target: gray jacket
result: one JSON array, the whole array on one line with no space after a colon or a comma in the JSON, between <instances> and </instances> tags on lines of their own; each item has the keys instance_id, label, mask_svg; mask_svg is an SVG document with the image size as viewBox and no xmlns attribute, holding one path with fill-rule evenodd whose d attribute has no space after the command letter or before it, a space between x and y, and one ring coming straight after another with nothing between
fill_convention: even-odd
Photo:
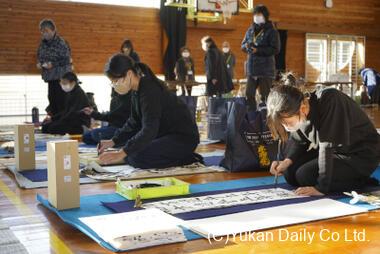
<instances>
[{"instance_id":1,"label":"gray jacket","mask_svg":"<svg viewBox=\"0 0 380 254\"><path fill-rule=\"evenodd\" d=\"M38 48L37 55L38 62L42 64L45 63L51 62L53 67L50 69L42 68L41 75L42 75L42 79L46 82L54 80L58 80L67 72L72 71L71 56L71 51L69 46L66 41L57 34L49 41L45 40L41 40L40 44Z\"/></svg>"}]
</instances>

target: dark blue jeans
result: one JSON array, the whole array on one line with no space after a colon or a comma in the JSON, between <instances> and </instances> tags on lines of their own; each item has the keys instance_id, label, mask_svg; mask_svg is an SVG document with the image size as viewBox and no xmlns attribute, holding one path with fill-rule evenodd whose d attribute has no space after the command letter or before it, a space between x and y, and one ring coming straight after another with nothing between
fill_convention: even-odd
<instances>
[{"instance_id":1,"label":"dark blue jeans","mask_svg":"<svg viewBox=\"0 0 380 254\"><path fill-rule=\"evenodd\" d=\"M106 126L104 127L98 128L83 134L82 139L85 144L91 145L95 145L99 143L101 139L102 140L111 139L118 128L111 126Z\"/></svg>"}]
</instances>

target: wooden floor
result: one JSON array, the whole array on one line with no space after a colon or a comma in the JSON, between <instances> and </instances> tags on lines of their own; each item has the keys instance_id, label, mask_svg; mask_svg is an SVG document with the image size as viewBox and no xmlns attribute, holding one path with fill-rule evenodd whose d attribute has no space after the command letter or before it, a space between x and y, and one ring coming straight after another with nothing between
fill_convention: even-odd
<instances>
[{"instance_id":1,"label":"wooden floor","mask_svg":"<svg viewBox=\"0 0 380 254\"><path fill-rule=\"evenodd\" d=\"M315 232L318 236L322 229L324 237L341 235L340 239L336 241L323 241L318 238L311 243L297 239L285 241L278 241L279 229L273 229L264 232L272 232L274 236L274 241L263 241L256 237L239 240L238 236L234 242L232 238L227 244L223 242L201 240L189 241L185 243L166 245L130 252L131 253L241 253L352 253L380 254L380 210L363 214L286 227L287 232L299 235L305 230L310 233ZM64 223L55 215L37 203L35 197L37 193L47 196L47 189L24 190L17 187L12 175L2 169L0 173L0 216L9 224L16 235L23 239L24 245L34 253L110 253L78 230ZM203 183L269 175L265 173L214 173L191 176L182 176L178 178L191 183ZM101 184L93 184L81 185L81 195L89 195L109 193L114 193L115 183L103 183ZM366 241L345 241L344 236L346 230L348 232L349 240L353 240L352 236L354 231L366 231ZM378 128L380 127L380 114L378 109L365 109L369 116L375 123ZM204 147L200 147L199 151L205 152L223 148L219 145L211 145Z\"/></svg>"}]
</instances>

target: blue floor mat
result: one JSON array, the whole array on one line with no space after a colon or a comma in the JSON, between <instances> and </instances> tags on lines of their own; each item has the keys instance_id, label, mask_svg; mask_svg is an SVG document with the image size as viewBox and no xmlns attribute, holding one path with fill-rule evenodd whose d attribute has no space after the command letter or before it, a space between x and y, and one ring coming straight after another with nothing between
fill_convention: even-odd
<instances>
[{"instance_id":1,"label":"blue floor mat","mask_svg":"<svg viewBox=\"0 0 380 254\"><path fill-rule=\"evenodd\" d=\"M38 167L34 170L22 171L18 172L26 178L33 182L44 182L48 180L47 171L46 165L40 168ZM86 166L82 164L80 165L80 169L82 169ZM81 178L84 178L88 176L80 175Z\"/></svg>"},{"instance_id":2,"label":"blue floor mat","mask_svg":"<svg viewBox=\"0 0 380 254\"><path fill-rule=\"evenodd\" d=\"M26 171L24 171L18 172L28 179L33 182L43 182L47 181L47 171L46 164L45 166L40 168L38 167L34 170ZM213 156L209 157L204 157L206 167L207 166L218 166L220 161L222 160L223 156ZM83 165L79 166L82 168L85 166ZM87 176L81 176L83 178ZM206 162L207 160L207 164Z\"/></svg>"},{"instance_id":3,"label":"blue floor mat","mask_svg":"<svg viewBox=\"0 0 380 254\"><path fill-rule=\"evenodd\" d=\"M35 151L38 152L43 152L47 150L47 142L49 142L49 140L38 140L36 141L35 142ZM9 157L13 157L15 153L7 151L5 148L0 148L0 158ZM79 147L84 148L93 148L97 146L92 145L88 145L80 142ZM54 140L56 140L55 138Z\"/></svg>"},{"instance_id":4,"label":"blue floor mat","mask_svg":"<svg viewBox=\"0 0 380 254\"><path fill-rule=\"evenodd\" d=\"M98 235L79 220L79 218L83 217L100 215L111 214L113 212L101 204L104 202L108 203L115 202L119 202L125 200L124 198L117 194L107 194L87 196L81 196L81 207L79 208L59 211L50 205L47 199L38 194L37 195L37 200L44 206L59 216L65 223L69 224L78 229L105 248L115 252L120 252L124 250L118 250L102 240ZM273 177L267 176L269 177L251 178L234 180L219 182L214 182L203 184L194 184L190 185L190 189L191 193L199 193L209 191L227 190L273 184ZM201 236L190 231L191 230L183 229L187 240L193 240L202 238ZM360 203L356 205L372 210L377 209L377 208L365 203ZM373 175L380 180L380 169L379 167ZM349 203L350 198L343 198L338 200L345 203ZM279 183L285 183L284 177L279 177Z\"/></svg>"},{"instance_id":5,"label":"blue floor mat","mask_svg":"<svg viewBox=\"0 0 380 254\"><path fill-rule=\"evenodd\" d=\"M223 158L225 157L223 156L212 156L208 157L203 157L205 167L206 166L218 166Z\"/></svg>"}]
</instances>

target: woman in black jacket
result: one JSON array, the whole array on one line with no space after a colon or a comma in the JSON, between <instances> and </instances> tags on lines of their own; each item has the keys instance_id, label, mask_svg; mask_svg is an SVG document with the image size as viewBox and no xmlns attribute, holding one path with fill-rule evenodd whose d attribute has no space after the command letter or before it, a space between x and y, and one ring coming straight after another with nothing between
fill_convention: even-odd
<instances>
[{"instance_id":1,"label":"woman in black jacket","mask_svg":"<svg viewBox=\"0 0 380 254\"><path fill-rule=\"evenodd\" d=\"M140 58L138 54L134 51L134 48L131 40L127 39L125 40L124 40L120 48L120 52L126 55L131 57L135 62L140 62Z\"/></svg>"},{"instance_id":2,"label":"woman in black jacket","mask_svg":"<svg viewBox=\"0 0 380 254\"><path fill-rule=\"evenodd\" d=\"M288 132L291 132L285 157L282 161L274 161L271 166L271 173L277 175L284 174L286 181L290 184L297 187L296 193L302 195L321 195L333 192L350 191L374 184L378 184L376 180L369 178L379 164L379 136L373 124L365 113L353 100L343 93L333 88L323 89L306 96L298 89L291 86L283 85L273 89L269 95L267 102L267 118L268 124L274 136L284 141L288 139Z\"/></svg>"},{"instance_id":3,"label":"woman in black jacket","mask_svg":"<svg viewBox=\"0 0 380 254\"><path fill-rule=\"evenodd\" d=\"M225 63L223 54L217 47L213 40L210 36L206 36L201 39L202 48L206 53L204 58L205 66L205 70L207 79L207 83L206 92L207 96L211 96L216 95L220 97L223 94L230 92L233 88L232 79L229 74Z\"/></svg>"},{"instance_id":4,"label":"woman in black jacket","mask_svg":"<svg viewBox=\"0 0 380 254\"><path fill-rule=\"evenodd\" d=\"M99 149L101 163L108 164L124 162L137 168L164 168L189 164L193 163L200 160L199 156L195 156L194 152L199 142L199 135L197 126L191 115L189 110L185 104L174 94L169 91L163 82L156 77L148 66L136 63L129 57L122 54L117 54L112 57L105 67L105 72L111 81L115 90L119 94L124 94L131 93L131 116L127 121L123 128L119 129L111 140L103 140ZM106 149L112 147L123 147L115 152L106 152Z\"/></svg>"},{"instance_id":5,"label":"woman in black jacket","mask_svg":"<svg viewBox=\"0 0 380 254\"><path fill-rule=\"evenodd\" d=\"M83 113L82 109L89 106L89 102L87 97L85 93L80 86L79 87L80 82L77 77L73 72L66 72L61 79L60 84L62 89L66 94L65 99L64 108L60 113L56 114L51 117L46 118L42 125L42 133L58 134L63 135L67 133L70 134L83 134L83 126L90 127L90 117Z\"/></svg>"},{"instance_id":6,"label":"woman in black jacket","mask_svg":"<svg viewBox=\"0 0 380 254\"><path fill-rule=\"evenodd\" d=\"M253 13L254 22L248 29L242 42L241 46L242 50L248 54L248 59L246 67L247 80L246 93L247 100L250 110L256 110L256 92L258 88L261 96L261 102L265 102L269 94L276 73L275 66L275 57L280 51L280 41L279 34L274 25L269 19L269 12L266 6L262 5L257 5L254 10Z\"/></svg>"},{"instance_id":7,"label":"woman in black jacket","mask_svg":"<svg viewBox=\"0 0 380 254\"><path fill-rule=\"evenodd\" d=\"M189 81L194 81L195 79L195 75L194 64L193 60L190 55L190 49L186 47L182 47L180 51L181 55L181 59L180 57L177 62L175 67L175 71L177 78L177 80L182 82ZM188 96L191 96L192 88L191 86L187 87L184 86L186 85L181 85L182 92L182 96L185 96L185 89L187 92Z\"/></svg>"}]
</instances>

